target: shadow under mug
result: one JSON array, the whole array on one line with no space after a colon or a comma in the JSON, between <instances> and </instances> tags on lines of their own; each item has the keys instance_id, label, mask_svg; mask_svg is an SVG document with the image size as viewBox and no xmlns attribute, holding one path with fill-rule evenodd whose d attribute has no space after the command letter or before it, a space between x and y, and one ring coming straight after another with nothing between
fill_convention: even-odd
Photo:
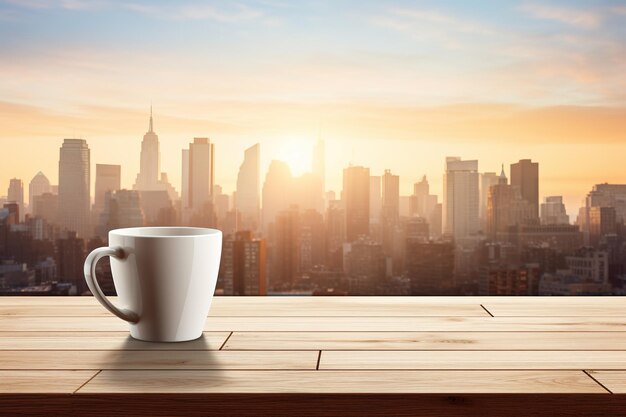
<instances>
[{"instance_id":1,"label":"shadow under mug","mask_svg":"<svg viewBox=\"0 0 626 417\"><path fill-rule=\"evenodd\" d=\"M222 244L222 232L214 229L187 227L136 227L109 231L109 246L95 249L87 257L84 264L84 273L87 285L97 300L109 311L129 323L131 337L141 340L159 342L178 342L196 339L201 336L215 290L220 261ZM121 307L115 306L103 293L97 281L95 271L98 260L106 256L110 256L113 280Z\"/></svg>"}]
</instances>

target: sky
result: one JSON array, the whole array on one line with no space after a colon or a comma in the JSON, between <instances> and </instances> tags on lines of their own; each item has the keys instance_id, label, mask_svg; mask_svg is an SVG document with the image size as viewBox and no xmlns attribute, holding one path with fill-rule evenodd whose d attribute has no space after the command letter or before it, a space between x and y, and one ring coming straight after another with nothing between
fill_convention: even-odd
<instances>
[{"instance_id":1,"label":"sky","mask_svg":"<svg viewBox=\"0 0 626 417\"><path fill-rule=\"evenodd\" d=\"M626 3L614 1L341 1L300 1L266 0L227 2L208 1L0 0L0 196L6 193L10 177L22 178L26 184L41 169L54 184L58 182L58 154L63 138L84 137L91 147L92 182L96 163L122 164L122 186L131 188L138 170L141 140L148 126L150 104L154 107L155 130L161 139L162 168L180 191L181 151L195 137L209 137L216 145L216 182L232 193L245 148L260 142L263 178L271 159L286 159L296 174L307 171L314 142L320 137L327 142L327 187L340 192L342 169L350 163L370 166L372 175L380 175L387 167L400 176L402 194L410 194L413 183L426 174L434 192L441 195L444 160L447 155L479 160L479 171L496 172L523 157L540 162L540 196L563 195L572 216L593 183L626 181Z\"/></svg>"}]
</instances>

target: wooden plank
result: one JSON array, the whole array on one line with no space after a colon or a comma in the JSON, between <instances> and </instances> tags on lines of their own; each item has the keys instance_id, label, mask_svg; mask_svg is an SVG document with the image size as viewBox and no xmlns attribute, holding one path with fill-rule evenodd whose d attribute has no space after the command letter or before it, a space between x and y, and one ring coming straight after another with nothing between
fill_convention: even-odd
<instances>
[{"instance_id":1,"label":"wooden plank","mask_svg":"<svg viewBox=\"0 0 626 417\"><path fill-rule=\"evenodd\" d=\"M376 369L394 369L398 370L417 369L444 369L448 370L461 369L481 370L510 369L545 370L626 369L626 354L622 351L570 351L566 352L556 351L347 351L323 351L318 369L338 370L343 369L372 370Z\"/></svg>"},{"instance_id":2,"label":"wooden plank","mask_svg":"<svg viewBox=\"0 0 626 417\"><path fill-rule=\"evenodd\" d=\"M318 351L153 351L101 351L79 350L65 351L0 351L0 369L22 370L27 369L71 370L94 369L166 369L170 370L195 369L316 369L318 355Z\"/></svg>"},{"instance_id":3,"label":"wooden plank","mask_svg":"<svg viewBox=\"0 0 626 417\"><path fill-rule=\"evenodd\" d=\"M209 315L223 317L248 316L370 316L468 316L483 317L488 315L478 302L461 299L446 301L434 299L407 297L385 298L381 299L370 297L215 297ZM53 300L39 300L29 296L31 303L0 302L0 316L40 316L44 317L111 316L109 312L96 303L80 300L76 305L72 301L78 297L67 297L70 303L63 303L63 297L57 297Z\"/></svg>"},{"instance_id":4,"label":"wooden plank","mask_svg":"<svg viewBox=\"0 0 626 417\"><path fill-rule=\"evenodd\" d=\"M103 371L79 390L77 394L90 393L296 393L454 393L605 393L607 392L581 371L405 371L401 372L379 371L177 371Z\"/></svg>"},{"instance_id":5,"label":"wooden plank","mask_svg":"<svg viewBox=\"0 0 626 417\"><path fill-rule=\"evenodd\" d=\"M420 350L539 350L626 350L626 332L234 332L222 349L265 350L287 349L292 350Z\"/></svg>"},{"instance_id":6,"label":"wooden plank","mask_svg":"<svg viewBox=\"0 0 626 417\"><path fill-rule=\"evenodd\" d=\"M0 394L52 393L61 393L70 394L74 392L96 374L97 371L78 371L74 370L66 371L34 370L0 370Z\"/></svg>"},{"instance_id":7,"label":"wooden plank","mask_svg":"<svg viewBox=\"0 0 626 417\"><path fill-rule=\"evenodd\" d=\"M591 370L586 371L601 384L613 393L616 394L626 394L626 370Z\"/></svg>"},{"instance_id":8,"label":"wooden plank","mask_svg":"<svg viewBox=\"0 0 626 417\"><path fill-rule=\"evenodd\" d=\"M626 320L619 317L592 317L588 318L566 317L393 317L211 317L206 321L205 331L344 331L424 331L428 332L443 331L588 331L626 331ZM0 317L0 331L7 332L36 331L123 331L128 329L128 324L115 317L57 317L45 319L37 317Z\"/></svg>"},{"instance_id":9,"label":"wooden plank","mask_svg":"<svg viewBox=\"0 0 626 417\"><path fill-rule=\"evenodd\" d=\"M230 334L230 332L205 332L202 337L196 340L182 343L156 343L140 341L132 338L126 330L121 332L13 332L0 335L0 350L219 350Z\"/></svg>"},{"instance_id":10,"label":"wooden plank","mask_svg":"<svg viewBox=\"0 0 626 417\"><path fill-rule=\"evenodd\" d=\"M484 307L495 316L537 316L554 317L558 316L581 317L626 317L626 299L623 297L614 297L609 297L511 297L507 299L488 300L483 302Z\"/></svg>"}]
</instances>

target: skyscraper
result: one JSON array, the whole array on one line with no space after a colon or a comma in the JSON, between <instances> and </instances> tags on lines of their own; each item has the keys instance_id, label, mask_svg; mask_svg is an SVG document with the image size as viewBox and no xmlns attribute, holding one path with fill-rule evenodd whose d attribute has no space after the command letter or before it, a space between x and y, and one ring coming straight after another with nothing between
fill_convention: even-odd
<instances>
[{"instance_id":1,"label":"skyscraper","mask_svg":"<svg viewBox=\"0 0 626 417\"><path fill-rule=\"evenodd\" d=\"M284 285L289 286L295 282L300 273L300 214L298 208L294 206L286 210L280 211L276 217L273 230L272 249L272 273L270 277L270 282L274 288Z\"/></svg>"},{"instance_id":2,"label":"skyscraper","mask_svg":"<svg viewBox=\"0 0 626 417\"><path fill-rule=\"evenodd\" d=\"M149 128L142 141L140 157L140 170L137 176L133 189L141 192L166 191L170 200L174 201L178 199L178 194L175 189L169 182L167 173L160 171L160 146L158 136L154 131L153 125L152 106L150 112Z\"/></svg>"},{"instance_id":3,"label":"skyscraper","mask_svg":"<svg viewBox=\"0 0 626 417\"><path fill-rule=\"evenodd\" d=\"M21 179L13 178L10 182L7 195L7 201L17 203L19 208L19 221L23 221L25 213L24 212L24 196L23 183Z\"/></svg>"},{"instance_id":4,"label":"skyscraper","mask_svg":"<svg viewBox=\"0 0 626 417\"><path fill-rule=\"evenodd\" d=\"M244 160L240 167L237 179L237 183L235 207L241 214L243 224L238 228L241 230L255 230L259 227L260 195L260 146L258 143L245 150Z\"/></svg>"},{"instance_id":5,"label":"skyscraper","mask_svg":"<svg viewBox=\"0 0 626 417\"><path fill-rule=\"evenodd\" d=\"M90 237L90 152L87 142L83 139L65 139L60 151L59 172L58 216L61 227L67 230L75 231L79 237Z\"/></svg>"},{"instance_id":6,"label":"skyscraper","mask_svg":"<svg viewBox=\"0 0 626 417\"><path fill-rule=\"evenodd\" d=\"M35 197L51 191L50 183L47 177L40 171L32 179L29 184L29 212L33 212L34 203Z\"/></svg>"},{"instance_id":7,"label":"skyscraper","mask_svg":"<svg viewBox=\"0 0 626 417\"><path fill-rule=\"evenodd\" d=\"M153 125L152 106L151 108L149 126L148 132L144 135L141 146L140 161L140 170L137 176L135 184L133 188L137 190L153 190L158 189L158 185L160 172L160 148L158 136L153 129Z\"/></svg>"},{"instance_id":8,"label":"skyscraper","mask_svg":"<svg viewBox=\"0 0 626 417\"><path fill-rule=\"evenodd\" d=\"M382 238L381 225L380 226L382 207L382 195L381 176L370 176L369 206L369 235L374 241L381 242Z\"/></svg>"},{"instance_id":9,"label":"skyscraper","mask_svg":"<svg viewBox=\"0 0 626 417\"><path fill-rule=\"evenodd\" d=\"M222 259L220 267L220 278L223 282L225 295L266 295L267 291L266 264L266 249L265 240L253 238L251 231L238 231L234 236L228 236L224 241L222 252Z\"/></svg>"},{"instance_id":10,"label":"skyscraper","mask_svg":"<svg viewBox=\"0 0 626 417\"><path fill-rule=\"evenodd\" d=\"M94 212L98 214L104 209L105 201L105 194L110 191L115 191L121 188L121 165L96 164L95 193Z\"/></svg>"},{"instance_id":11,"label":"skyscraper","mask_svg":"<svg viewBox=\"0 0 626 417\"><path fill-rule=\"evenodd\" d=\"M503 169L498 179L498 184L490 186L487 203L487 226L486 230L491 239L498 240L508 240L510 226L525 224L528 220L533 218L533 209L530 203L526 200L522 198L519 187L507 184L507 179Z\"/></svg>"},{"instance_id":12,"label":"skyscraper","mask_svg":"<svg viewBox=\"0 0 626 417\"><path fill-rule=\"evenodd\" d=\"M393 240L394 232L399 220L399 204L400 200L399 191L399 176L392 174L390 170L385 170L382 180L382 211L381 215L382 237L383 248L386 255L391 255L393 248Z\"/></svg>"},{"instance_id":13,"label":"skyscraper","mask_svg":"<svg viewBox=\"0 0 626 417\"><path fill-rule=\"evenodd\" d=\"M312 168L312 173L319 178L321 184L322 198L324 198L324 194L326 190L325 185L326 170L325 161L325 142L320 139L316 144L313 149Z\"/></svg>"},{"instance_id":14,"label":"skyscraper","mask_svg":"<svg viewBox=\"0 0 626 417\"><path fill-rule=\"evenodd\" d=\"M606 183L602 184L596 184L588 194L585 200L585 207L581 208L578 221L584 234L584 240L586 245L590 244L591 224L590 213L592 207L613 207L615 210L615 218L618 223L624 224L626 219L626 184L611 184Z\"/></svg>"},{"instance_id":15,"label":"skyscraper","mask_svg":"<svg viewBox=\"0 0 626 417\"><path fill-rule=\"evenodd\" d=\"M110 230L119 228L136 227L140 227L144 225L144 215L141 209L140 198L140 191L122 189L124 190L108 191L105 195L105 202L103 210L100 217L100 222L98 228L98 234L105 239Z\"/></svg>"},{"instance_id":16,"label":"skyscraper","mask_svg":"<svg viewBox=\"0 0 626 417\"><path fill-rule=\"evenodd\" d=\"M289 166L285 162L277 160L273 160L270 164L263 186L262 193L262 225L264 232L268 232L268 227L270 223L274 222L279 212L288 208L291 201L290 197L293 180Z\"/></svg>"},{"instance_id":17,"label":"skyscraper","mask_svg":"<svg viewBox=\"0 0 626 417\"><path fill-rule=\"evenodd\" d=\"M567 215L565 205L564 206L562 196L549 196L544 198L544 203L541 204L541 224L546 225L554 225L569 224L569 216Z\"/></svg>"},{"instance_id":18,"label":"skyscraper","mask_svg":"<svg viewBox=\"0 0 626 417\"><path fill-rule=\"evenodd\" d=\"M360 236L369 236L369 224L370 216L369 212L370 200L370 173L369 169L361 166L349 166L343 170L343 184L342 199L344 203L346 219L346 238L348 242L353 242Z\"/></svg>"},{"instance_id":19,"label":"skyscraper","mask_svg":"<svg viewBox=\"0 0 626 417\"><path fill-rule=\"evenodd\" d=\"M183 202L187 204L186 208L194 212L204 209L207 204L212 202L212 192L214 185L214 144L211 143L208 138L194 138L194 142L190 143L188 152L183 151L183 169L187 167L187 173L183 172L183 184L182 189L187 192L187 195L183 195Z\"/></svg>"},{"instance_id":20,"label":"skyscraper","mask_svg":"<svg viewBox=\"0 0 626 417\"><path fill-rule=\"evenodd\" d=\"M479 228L479 219L478 215L479 207L478 166L478 160L470 160L464 161L457 157L447 157L444 178L443 213L443 233L451 235L456 239L467 237L476 233Z\"/></svg>"},{"instance_id":21,"label":"skyscraper","mask_svg":"<svg viewBox=\"0 0 626 417\"><path fill-rule=\"evenodd\" d=\"M498 184L499 176L494 172L487 172L480 174L480 197L479 216L481 223L481 227L484 232L486 230L487 208L487 199L489 192L489 188L493 185Z\"/></svg>"},{"instance_id":22,"label":"skyscraper","mask_svg":"<svg viewBox=\"0 0 626 417\"><path fill-rule=\"evenodd\" d=\"M533 211L533 218L538 219L539 215L539 163L534 163L529 159L523 159L516 163L511 165L511 185L518 187L523 198L530 203Z\"/></svg>"}]
</instances>

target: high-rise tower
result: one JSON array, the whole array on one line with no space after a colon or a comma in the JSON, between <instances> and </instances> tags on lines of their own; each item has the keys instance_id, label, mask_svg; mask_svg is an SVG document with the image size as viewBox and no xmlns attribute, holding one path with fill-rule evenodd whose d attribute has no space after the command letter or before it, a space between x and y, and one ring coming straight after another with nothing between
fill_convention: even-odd
<instances>
[{"instance_id":1,"label":"high-rise tower","mask_svg":"<svg viewBox=\"0 0 626 417\"><path fill-rule=\"evenodd\" d=\"M447 157L444 178L443 213L443 233L451 235L456 239L464 238L476 233L479 228L479 197L478 174L478 160L472 160L464 161L457 157Z\"/></svg>"},{"instance_id":2,"label":"high-rise tower","mask_svg":"<svg viewBox=\"0 0 626 417\"><path fill-rule=\"evenodd\" d=\"M149 129L143 138L141 147L140 162L140 170L138 174L133 188L142 191L161 190L159 183L160 167L160 148L158 136L153 129L153 124L152 105L150 111Z\"/></svg>"},{"instance_id":3,"label":"high-rise tower","mask_svg":"<svg viewBox=\"0 0 626 417\"><path fill-rule=\"evenodd\" d=\"M59 170L58 213L60 223L62 228L76 232L79 237L87 238L91 237L90 228L90 151L86 139L65 139L60 151Z\"/></svg>"}]
</instances>

